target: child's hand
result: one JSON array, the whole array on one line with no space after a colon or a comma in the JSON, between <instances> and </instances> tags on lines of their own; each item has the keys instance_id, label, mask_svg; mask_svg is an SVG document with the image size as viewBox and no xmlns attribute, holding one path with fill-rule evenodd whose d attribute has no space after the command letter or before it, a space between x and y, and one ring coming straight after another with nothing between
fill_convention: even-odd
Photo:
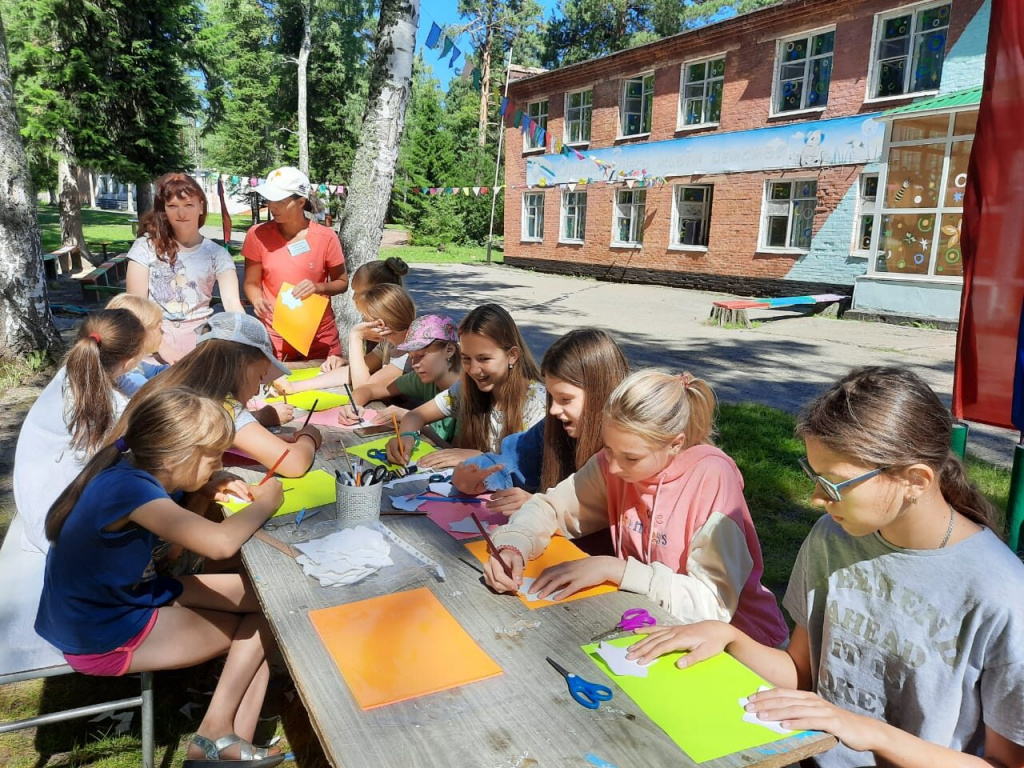
<instances>
[{"instance_id":1,"label":"child's hand","mask_svg":"<svg viewBox=\"0 0 1024 768\"><path fill-rule=\"evenodd\" d=\"M520 508L531 498L531 494L520 488L514 487L509 489L497 491L491 494L491 500L486 503L487 509L509 516Z\"/></svg>"},{"instance_id":2,"label":"child's hand","mask_svg":"<svg viewBox=\"0 0 1024 768\"><path fill-rule=\"evenodd\" d=\"M255 503L256 502L265 502L268 513L268 518L282 506L284 499L284 491L282 482L277 477L272 477L261 485L248 486Z\"/></svg>"},{"instance_id":3,"label":"child's hand","mask_svg":"<svg viewBox=\"0 0 1024 768\"><path fill-rule=\"evenodd\" d=\"M382 341L390 332L382 320L374 320L360 323L354 326L350 334L350 339L366 340L376 342Z\"/></svg>"},{"instance_id":4,"label":"child's hand","mask_svg":"<svg viewBox=\"0 0 1024 768\"><path fill-rule=\"evenodd\" d=\"M456 467L453 473L451 481L452 485L462 493L469 495L479 495L487 491L485 479L503 468L502 463L488 468L482 468L474 464L463 462Z\"/></svg>"},{"instance_id":5,"label":"child's hand","mask_svg":"<svg viewBox=\"0 0 1024 768\"><path fill-rule=\"evenodd\" d=\"M731 625L717 621L704 621L691 624L672 626L657 626L636 631L648 636L629 647L627 659L636 660L641 664L646 664L663 655L676 651L690 651L675 663L682 669L709 658L725 650L735 637L735 631Z\"/></svg>"},{"instance_id":6,"label":"child's hand","mask_svg":"<svg viewBox=\"0 0 1024 768\"><path fill-rule=\"evenodd\" d=\"M294 385L286 379L288 378L283 376L271 382L271 385L278 395L286 395L293 394L296 390Z\"/></svg>"},{"instance_id":7,"label":"child's hand","mask_svg":"<svg viewBox=\"0 0 1024 768\"><path fill-rule=\"evenodd\" d=\"M328 372L347 365L347 360L343 357L335 355L329 355L321 365L319 370L322 372Z\"/></svg>"},{"instance_id":8,"label":"child's hand","mask_svg":"<svg viewBox=\"0 0 1024 768\"><path fill-rule=\"evenodd\" d=\"M408 464L415 447L415 439L409 435L401 436L401 450L399 447L399 442L397 438L391 438L386 445L386 451L389 463L404 466ZM419 465L423 465L422 460Z\"/></svg>"},{"instance_id":9,"label":"child's hand","mask_svg":"<svg viewBox=\"0 0 1024 768\"><path fill-rule=\"evenodd\" d=\"M311 437L314 442L315 447L314 450L319 450L322 444L322 436L320 432L315 426L308 425L291 435L291 443L297 443L300 436L305 435Z\"/></svg>"},{"instance_id":10,"label":"child's hand","mask_svg":"<svg viewBox=\"0 0 1024 768\"><path fill-rule=\"evenodd\" d=\"M621 584L626 562L613 556L596 556L568 562L547 568L534 582L532 591L541 599L549 599L552 594L559 593L559 598L566 597L586 588L606 582Z\"/></svg>"},{"instance_id":11,"label":"child's hand","mask_svg":"<svg viewBox=\"0 0 1024 768\"><path fill-rule=\"evenodd\" d=\"M880 721L842 709L811 692L776 688L752 694L745 709L765 720L779 722L782 727L794 730L815 730L830 733L851 749L860 752L877 749L878 741L876 737Z\"/></svg>"},{"instance_id":12,"label":"child's hand","mask_svg":"<svg viewBox=\"0 0 1024 768\"><path fill-rule=\"evenodd\" d=\"M480 455L481 452L467 449L441 449L433 452L425 456L418 461L419 466L429 469L442 469L455 467L466 460L475 456Z\"/></svg>"},{"instance_id":13,"label":"child's hand","mask_svg":"<svg viewBox=\"0 0 1024 768\"><path fill-rule=\"evenodd\" d=\"M504 562L509 565L513 574L513 580L510 581L500 562L492 556L484 566L484 576L486 584L499 593L517 593L522 583L522 574L525 567L525 562L518 552L510 549L500 550L499 555Z\"/></svg>"},{"instance_id":14,"label":"child's hand","mask_svg":"<svg viewBox=\"0 0 1024 768\"><path fill-rule=\"evenodd\" d=\"M345 426L353 426L362 423L362 416L356 414L350 403L344 405L340 406L338 414L338 424Z\"/></svg>"},{"instance_id":15,"label":"child's hand","mask_svg":"<svg viewBox=\"0 0 1024 768\"><path fill-rule=\"evenodd\" d=\"M279 426L287 423L293 420L295 408L294 405L281 402L276 402L265 406L261 411L260 423L266 426Z\"/></svg>"},{"instance_id":16,"label":"child's hand","mask_svg":"<svg viewBox=\"0 0 1024 768\"><path fill-rule=\"evenodd\" d=\"M396 420L400 423L402 419L409 410L396 406L387 406L377 411L376 416L372 419L370 423L375 426L393 423L390 415L394 414Z\"/></svg>"},{"instance_id":17,"label":"child's hand","mask_svg":"<svg viewBox=\"0 0 1024 768\"><path fill-rule=\"evenodd\" d=\"M240 478L226 471L218 471L213 474L208 482L200 489L200 493L219 502L231 501L232 497L249 501L252 497L249 486Z\"/></svg>"}]
</instances>

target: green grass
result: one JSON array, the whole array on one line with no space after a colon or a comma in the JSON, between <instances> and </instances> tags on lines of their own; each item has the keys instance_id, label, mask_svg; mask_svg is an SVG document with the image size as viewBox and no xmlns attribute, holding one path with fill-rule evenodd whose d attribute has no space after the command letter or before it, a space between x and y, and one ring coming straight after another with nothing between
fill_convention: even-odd
<instances>
[{"instance_id":1,"label":"green grass","mask_svg":"<svg viewBox=\"0 0 1024 768\"><path fill-rule=\"evenodd\" d=\"M86 209L82 209L83 232L86 242L96 255L102 254L101 241L110 241L107 250L109 255L125 252L129 249L135 238L132 232L131 224L134 214L113 211ZM52 252L61 246L60 216L57 207L40 204L38 214L42 243L44 253Z\"/></svg>"},{"instance_id":2,"label":"green grass","mask_svg":"<svg viewBox=\"0 0 1024 768\"><path fill-rule=\"evenodd\" d=\"M745 478L745 493L761 542L765 566L764 583L778 595L783 593L800 546L820 512L809 504L811 485L796 463L804 453L803 443L794 436L795 418L782 411L756 404L721 404L717 444L736 461ZM0 736L0 765L12 768L87 766L94 768L125 768L138 765L141 756L137 714L129 735L118 736L110 733L110 720L94 723L80 721ZM196 709L188 719L178 710L190 700L205 707L206 699L187 690L210 691L215 683L218 665L211 663L196 668L157 674L155 683L156 697L157 763L163 765L180 764L189 737L202 713ZM9 686L0 689L0 719L11 719L85 703L131 695L133 682L73 676ZM270 698L264 712L279 713L283 721L277 732L287 735L281 742L296 752L302 768L324 768L327 764L298 697L289 702L280 690ZM967 462L971 477L994 503L1006 512L1010 472L969 456Z\"/></svg>"},{"instance_id":3,"label":"green grass","mask_svg":"<svg viewBox=\"0 0 1024 768\"><path fill-rule=\"evenodd\" d=\"M379 257L383 259L392 256L397 256L410 263L486 263L486 246L445 246L443 252L432 246L399 246L388 248L381 248ZM492 248L492 263L504 264L504 253L496 248Z\"/></svg>"},{"instance_id":4,"label":"green grass","mask_svg":"<svg viewBox=\"0 0 1024 768\"><path fill-rule=\"evenodd\" d=\"M231 216L232 226L232 231L246 231L252 226L251 215L247 210ZM218 232L222 231L222 218L221 214L213 213L208 213L204 226L217 228Z\"/></svg>"}]
</instances>

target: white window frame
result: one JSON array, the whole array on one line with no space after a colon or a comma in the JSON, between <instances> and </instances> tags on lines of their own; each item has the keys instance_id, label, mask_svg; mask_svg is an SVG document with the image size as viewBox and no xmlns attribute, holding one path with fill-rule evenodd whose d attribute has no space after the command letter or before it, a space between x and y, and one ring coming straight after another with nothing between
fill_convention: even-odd
<instances>
[{"instance_id":1,"label":"white window frame","mask_svg":"<svg viewBox=\"0 0 1024 768\"><path fill-rule=\"evenodd\" d=\"M616 247L639 248L643 246L643 226L646 213L646 188L617 188L615 192L614 203L612 207L612 240L611 245ZM620 219L627 218L621 214L626 209L622 206L627 206L629 210L630 232L631 240L617 240ZM631 201L627 203L620 202L620 198L627 194L632 195ZM638 203L636 195L643 195Z\"/></svg>"},{"instance_id":2,"label":"white window frame","mask_svg":"<svg viewBox=\"0 0 1024 768\"><path fill-rule=\"evenodd\" d=\"M905 215L909 212L923 210L934 213L936 227L940 224L943 214L951 213L963 215L963 205L943 205L944 193L948 185L952 144L965 140L976 141L976 134L953 135L955 120L959 114L978 109L978 104L950 112L946 136L926 139L895 142L891 140L893 121L886 126L881 157L886 160L879 175L879 192L878 217L873 232L870 256L866 274L873 278L897 281L917 281L940 282L958 284L963 282L963 276L946 276L935 273L936 260L940 238L933 238L929 255L929 270L927 274L915 274L897 273L877 270L877 257L880 251L879 241L883 234L886 215ZM937 208L920 209L886 208L885 203L885 192L888 183L889 165L887 161L891 148L945 143L943 162L939 183L940 194ZM917 117L926 117L927 113L922 113Z\"/></svg>"},{"instance_id":3,"label":"white window frame","mask_svg":"<svg viewBox=\"0 0 1024 768\"><path fill-rule=\"evenodd\" d=\"M915 65L913 60L915 55L914 37L922 32L917 29L918 15L933 8L949 5L952 13L952 0L928 0L930 1L906 6L876 14L874 20L869 61L868 75L866 82L865 102L884 102L904 99L938 93L941 85L941 77L935 88L919 91L909 91ZM882 33L885 22L889 19L905 15L911 15L910 48L907 57L909 66L905 67L904 80L904 91L899 94L880 96L876 95L880 64L878 56ZM949 44L948 31L943 58L943 70ZM949 29L948 21L945 29Z\"/></svg>"},{"instance_id":4,"label":"white window frame","mask_svg":"<svg viewBox=\"0 0 1024 768\"><path fill-rule=\"evenodd\" d=\"M549 109L549 102L547 98L526 103L524 115L536 121L546 132L547 128ZM545 143L536 143L530 132L523 132L523 151L528 152L545 149ZM536 115L530 111L537 106ZM543 104L543 110L540 109Z\"/></svg>"},{"instance_id":5,"label":"white window frame","mask_svg":"<svg viewBox=\"0 0 1024 768\"><path fill-rule=\"evenodd\" d=\"M719 126L721 118L721 103L719 107L719 120L707 120L708 100L711 89L715 83L721 81L723 85L723 94L725 77L724 70L724 65L726 58L726 53L719 54L686 61L681 65L680 74L680 88L677 121L677 131ZM704 64L708 65L719 60L723 60L723 74L719 76L709 76L706 71L704 81L695 81L703 83L702 110L702 122L686 124L686 90L688 85L695 85L695 83L687 83L686 78L688 68L695 65Z\"/></svg>"},{"instance_id":6,"label":"white window frame","mask_svg":"<svg viewBox=\"0 0 1024 768\"><path fill-rule=\"evenodd\" d=\"M544 225L544 206L545 196L543 192L533 191L525 191L522 198L522 211L521 242L542 242ZM528 228L531 218L534 222L535 235L530 235ZM530 202L532 198L539 200L539 204Z\"/></svg>"},{"instance_id":7,"label":"white window frame","mask_svg":"<svg viewBox=\"0 0 1024 768\"><path fill-rule=\"evenodd\" d=\"M623 78L621 82L619 109L619 138L643 137L650 134L653 121L655 73L651 70L627 78ZM641 80L641 92L640 101L641 105L640 118L640 131L636 133L626 133L627 115L635 113L627 113L625 107L629 83L637 80ZM644 105L648 98L648 92L643 83L647 78L651 78L650 91L651 116L649 114L647 130L643 130L644 118Z\"/></svg>"},{"instance_id":8,"label":"white window frame","mask_svg":"<svg viewBox=\"0 0 1024 768\"><path fill-rule=\"evenodd\" d=\"M588 199L586 190L571 190L567 188L562 190L559 229L559 243L580 244L585 242L586 212ZM566 224L570 214L569 208L574 208L574 238L566 235ZM570 196L575 201L572 206L569 202Z\"/></svg>"},{"instance_id":9,"label":"white window frame","mask_svg":"<svg viewBox=\"0 0 1024 768\"><path fill-rule=\"evenodd\" d=\"M812 69L812 60L827 58L831 59L829 80L830 90L834 68L836 26L832 25L806 31L778 39L773 72L770 117L785 116L823 112L827 106L827 98L825 104L806 105ZM792 110L779 111L779 98L782 89L781 74L782 66L787 63L783 59L786 44L799 40L808 40L808 56L803 60L805 64L801 93L801 108ZM813 40L816 36L833 33L833 50L827 54L815 56L811 53Z\"/></svg>"},{"instance_id":10,"label":"white window frame","mask_svg":"<svg viewBox=\"0 0 1024 768\"><path fill-rule=\"evenodd\" d=\"M857 184L856 212L854 223L851 245L851 255L860 258L868 258L871 254L871 243L875 242L874 229L877 224L878 198L880 178L879 172L865 172L858 175ZM866 248L861 248L861 236L863 220L870 217L872 221L871 240ZM875 197L869 197L864 193L868 180L874 178L876 189Z\"/></svg>"},{"instance_id":11,"label":"white window frame","mask_svg":"<svg viewBox=\"0 0 1024 768\"><path fill-rule=\"evenodd\" d=\"M670 242L670 249L692 251L706 252L708 247L713 201L714 186L710 184L679 184L673 186L672 208ZM702 204L701 219L703 230L702 244L690 244L682 243L679 236L680 212L680 199L684 190L698 188L706 191L705 198Z\"/></svg>"},{"instance_id":12,"label":"white window frame","mask_svg":"<svg viewBox=\"0 0 1024 768\"><path fill-rule=\"evenodd\" d=\"M797 197L792 192L788 201L776 201L770 200L770 189L773 184L790 184L794 191L797 184L810 183L815 185L814 199L817 204L817 191L818 177L800 177L798 178L765 178L763 186L762 202L758 240L758 251L769 253L804 254L809 253L809 248L806 249L789 245L792 241L794 218L794 205L797 200L808 200L813 198ZM769 204L777 204L783 202L788 203L786 246L772 246L767 243L767 237L769 232L768 219L775 216L769 212ZM813 239L813 224L814 216L811 220L812 236Z\"/></svg>"},{"instance_id":13,"label":"white window frame","mask_svg":"<svg viewBox=\"0 0 1024 768\"><path fill-rule=\"evenodd\" d=\"M586 88L565 93L565 102L563 138L563 144L571 146L589 145L591 140L593 109L593 88ZM571 140L572 126L577 123L585 124L587 128L587 137L575 140ZM570 100L572 96L590 93L590 103L579 107L570 107ZM572 110L578 110L581 116L576 120L572 119ZM583 114L587 115L584 122Z\"/></svg>"}]
</instances>

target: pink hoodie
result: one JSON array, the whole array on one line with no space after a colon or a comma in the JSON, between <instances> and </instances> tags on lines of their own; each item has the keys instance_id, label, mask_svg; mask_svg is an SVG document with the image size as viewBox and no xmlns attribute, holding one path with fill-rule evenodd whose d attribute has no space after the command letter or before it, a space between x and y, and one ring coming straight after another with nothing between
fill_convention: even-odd
<instances>
[{"instance_id":1,"label":"pink hoodie","mask_svg":"<svg viewBox=\"0 0 1024 768\"><path fill-rule=\"evenodd\" d=\"M733 460L718 448L708 445L697 445L682 451L659 475L636 483L624 481L611 473L603 450L597 456L607 489L607 506L611 536L617 556L628 561L621 588L633 591L649 591L643 587L652 580L650 564L661 563L676 573L687 574L695 539L702 534L701 543L709 543L719 538L708 533L714 527L735 525L745 538L747 552L736 557L752 568L741 589L732 624L762 644L777 646L788 637L788 630L773 594L761 584L763 563L759 541L743 495L743 479ZM730 552L700 553L702 561L719 554L721 560L719 567L728 573L732 557ZM737 562L735 571L745 567Z\"/></svg>"}]
</instances>

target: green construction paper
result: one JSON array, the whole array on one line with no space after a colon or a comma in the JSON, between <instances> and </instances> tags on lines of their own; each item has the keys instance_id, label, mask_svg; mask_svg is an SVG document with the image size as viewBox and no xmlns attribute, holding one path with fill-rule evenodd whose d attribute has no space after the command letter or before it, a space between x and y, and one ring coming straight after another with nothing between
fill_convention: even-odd
<instances>
[{"instance_id":1,"label":"green construction paper","mask_svg":"<svg viewBox=\"0 0 1024 768\"><path fill-rule=\"evenodd\" d=\"M721 653L690 668L680 669L674 663L685 653L674 652L658 658L648 666L648 677L615 676L597 653L598 642L581 646L595 664L609 677L697 764L756 747L782 740L796 734L782 735L760 725L743 722L744 711L738 701L755 693L762 686L773 686L729 654ZM611 645L622 647L637 643L642 636L632 635L607 641Z\"/></svg>"},{"instance_id":2,"label":"green construction paper","mask_svg":"<svg viewBox=\"0 0 1024 768\"><path fill-rule=\"evenodd\" d=\"M293 370L290 375L286 377L287 381L294 383L305 381L316 377L322 373L318 367L309 367Z\"/></svg>"},{"instance_id":3,"label":"green construction paper","mask_svg":"<svg viewBox=\"0 0 1024 768\"><path fill-rule=\"evenodd\" d=\"M374 441L348 447L347 452L375 465L385 465L392 470L399 469L399 466L375 459L369 458L368 452L375 448L386 450L386 445L394 436L387 436ZM422 440L414 450L410 463L416 463L423 457L435 451L434 447Z\"/></svg>"},{"instance_id":4,"label":"green construction paper","mask_svg":"<svg viewBox=\"0 0 1024 768\"><path fill-rule=\"evenodd\" d=\"M347 395L319 390L311 390L287 395L287 403L299 409L309 411L316 401L316 411L321 411L347 404L349 400ZM265 402L268 404L284 402L285 397L268 397Z\"/></svg>"},{"instance_id":5,"label":"green construction paper","mask_svg":"<svg viewBox=\"0 0 1024 768\"><path fill-rule=\"evenodd\" d=\"M274 513L273 517L295 513L304 508L308 510L335 503L337 490L335 478L323 470L313 470L299 478L280 478L285 491L283 505ZM232 514L248 506L251 502L231 502L221 502Z\"/></svg>"}]
</instances>

